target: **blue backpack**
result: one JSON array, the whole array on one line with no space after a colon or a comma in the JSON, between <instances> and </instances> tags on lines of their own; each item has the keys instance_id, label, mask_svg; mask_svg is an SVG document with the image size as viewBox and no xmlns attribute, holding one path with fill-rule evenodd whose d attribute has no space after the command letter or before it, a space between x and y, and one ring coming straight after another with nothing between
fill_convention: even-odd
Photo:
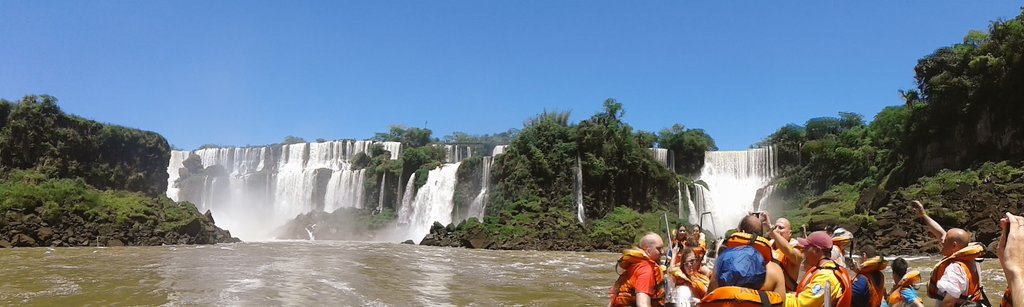
<instances>
[{"instance_id":1,"label":"blue backpack","mask_svg":"<svg viewBox=\"0 0 1024 307\"><path fill-rule=\"evenodd\" d=\"M734 286L755 289L760 289L764 283L766 278L766 269L763 256L752 246L739 246L741 247L730 248L723 251L716 261L715 274L718 286Z\"/></svg>"}]
</instances>

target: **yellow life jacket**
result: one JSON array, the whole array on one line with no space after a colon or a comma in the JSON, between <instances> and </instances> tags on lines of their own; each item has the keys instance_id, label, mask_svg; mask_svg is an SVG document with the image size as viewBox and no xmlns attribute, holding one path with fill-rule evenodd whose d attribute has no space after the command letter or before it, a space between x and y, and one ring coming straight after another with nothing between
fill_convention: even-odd
<instances>
[{"instance_id":1,"label":"yellow life jacket","mask_svg":"<svg viewBox=\"0 0 1024 307\"><path fill-rule=\"evenodd\" d=\"M953 264L960 265L967 274L967 289L961 294L960 299L975 302L983 301L982 286L980 282L979 272L970 263L984 254L984 247L979 244L972 243L940 261L933 269L927 290L928 296L934 299L943 300L945 293L939 293L936 283L940 280L948 266Z\"/></svg>"},{"instance_id":2,"label":"yellow life jacket","mask_svg":"<svg viewBox=\"0 0 1024 307\"><path fill-rule=\"evenodd\" d=\"M634 280L629 275L633 266L643 263L648 263L653 268L653 272L652 276L654 280L655 290L655 294L651 298L651 306L664 306L665 292L665 286L663 280L663 276L664 268L660 266L657 262L649 258L647 254L641 250L636 248L623 250L623 255L618 261L618 267L624 270L617 281L619 285L618 290L612 301L612 306L634 306L636 301L636 292Z\"/></svg>"},{"instance_id":3,"label":"yellow life jacket","mask_svg":"<svg viewBox=\"0 0 1024 307\"><path fill-rule=\"evenodd\" d=\"M734 286L724 286L713 290L701 299L700 307L718 307L749 306L753 307L760 306L782 306L784 302L784 297L772 291L767 291Z\"/></svg>"},{"instance_id":4,"label":"yellow life jacket","mask_svg":"<svg viewBox=\"0 0 1024 307\"><path fill-rule=\"evenodd\" d=\"M852 303L852 287L847 269L841 266L833 260L823 265L821 265L810 268L805 274L803 279L797 289L805 289L809 283L813 280L818 271L827 271L834 275L839 282L841 289L841 295L834 306L839 307L849 307Z\"/></svg>"}]
</instances>

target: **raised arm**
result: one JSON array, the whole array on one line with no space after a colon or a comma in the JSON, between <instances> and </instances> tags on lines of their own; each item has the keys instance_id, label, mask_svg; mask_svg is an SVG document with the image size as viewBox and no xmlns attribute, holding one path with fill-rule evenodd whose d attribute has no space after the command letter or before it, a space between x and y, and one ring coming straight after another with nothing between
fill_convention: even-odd
<instances>
[{"instance_id":1,"label":"raised arm","mask_svg":"<svg viewBox=\"0 0 1024 307\"><path fill-rule=\"evenodd\" d=\"M765 221L763 226L767 231L769 238L774 239L775 244L782 252L787 258L792 259L793 263L799 263L802 261L803 257L802 253L793 246L792 246L788 240L786 240L780 232L780 229L775 228L769 224Z\"/></svg>"},{"instance_id":2,"label":"raised arm","mask_svg":"<svg viewBox=\"0 0 1024 307\"><path fill-rule=\"evenodd\" d=\"M912 202L912 206L916 214L922 221L928 229L930 234L936 239L942 241L946 233L942 226L928 216L921 202L915 200Z\"/></svg>"},{"instance_id":3,"label":"raised arm","mask_svg":"<svg viewBox=\"0 0 1024 307\"><path fill-rule=\"evenodd\" d=\"M1024 298L1021 297L1024 292L1024 217L1006 213L1006 217L1000 221L1002 232L997 251L997 255L1002 266L1008 284L1008 288L1015 298L1012 307L1020 307L1024 306Z\"/></svg>"}]
</instances>

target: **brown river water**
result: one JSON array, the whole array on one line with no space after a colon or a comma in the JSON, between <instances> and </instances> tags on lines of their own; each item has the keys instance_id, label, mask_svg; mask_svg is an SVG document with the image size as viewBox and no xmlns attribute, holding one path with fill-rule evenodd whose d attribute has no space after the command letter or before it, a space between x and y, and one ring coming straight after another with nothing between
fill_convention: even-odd
<instances>
[{"instance_id":1,"label":"brown river water","mask_svg":"<svg viewBox=\"0 0 1024 307\"><path fill-rule=\"evenodd\" d=\"M619 255L610 253L511 251L474 250L369 242L326 241L275 241L199 246L48 248L0 249L0 305L79 306L141 305L298 306L605 306L605 292L615 278L614 264ZM1006 283L996 260L983 262L982 274L990 298L997 305ZM936 257L910 257L911 269L922 270L925 280Z\"/></svg>"}]
</instances>

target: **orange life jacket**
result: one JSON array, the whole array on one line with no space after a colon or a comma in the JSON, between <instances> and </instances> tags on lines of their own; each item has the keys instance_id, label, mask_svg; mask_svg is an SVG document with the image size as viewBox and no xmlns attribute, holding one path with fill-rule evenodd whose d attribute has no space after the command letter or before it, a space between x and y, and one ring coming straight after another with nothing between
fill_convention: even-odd
<instances>
[{"instance_id":1,"label":"orange life jacket","mask_svg":"<svg viewBox=\"0 0 1024 307\"><path fill-rule=\"evenodd\" d=\"M880 306L884 296L885 296L884 275L879 283L877 285L872 277L873 273L878 273L882 270L884 270L887 264L885 260L881 257L874 257L867 260L862 263L859 271L859 275L864 276L868 282L869 306L875 307Z\"/></svg>"},{"instance_id":2,"label":"orange life jacket","mask_svg":"<svg viewBox=\"0 0 1024 307\"><path fill-rule=\"evenodd\" d=\"M831 271L839 282L841 289L841 295L834 306L839 307L849 307L852 303L852 287L847 269L841 266L833 260L828 262L828 263L810 268L805 274L803 279L798 286L798 290L807 288L807 284L813 280L816 273L821 270Z\"/></svg>"},{"instance_id":3,"label":"orange life jacket","mask_svg":"<svg viewBox=\"0 0 1024 307\"><path fill-rule=\"evenodd\" d=\"M790 260L786 256L784 252L780 248L773 251L774 256L772 261L779 265L782 269L784 277L786 290L787 292L795 291L798 285L797 277L790 274L787 266ZM796 269L799 270L799 264Z\"/></svg>"},{"instance_id":4,"label":"orange life jacket","mask_svg":"<svg viewBox=\"0 0 1024 307\"><path fill-rule=\"evenodd\" d=\"M771 245L770 241L767 238L755 235L744 233L736 232L729 237L724 244L728 248L733 248L750 245L754 247L762 256L765 264L771 262L773 257Z\"/></svg>"},{"instance_id":5,"label":"orange life jacket","mask_svg":"<svg viewBox=\"0 0 1024 307\"><path fill-rule=\"evenodd\" d=\"M905 300L902 295L901 290L903 289L910 288L916 283L921 281L920 271L911 271L906 273L902 279L898 282L888 296L887 301L890 306L893 306L900 302L904 302Z\"/></svg>"},{"instance_id":6,"label":"orange life jacket","mask_svg":"<svg viewBox=\"0 0 1024 307\"><path fill-rule=\"evenodd\" d=\"M984 248L980 245L972 243L966 247L945 258L934 267L931 276L927 289L928 296L934 299L943 300L945 293L939 293L936 283L940 280L948 266L953 264L960 265L967 274L967 289L961 294L960 299L972 302L981 302L984 298L982 292L983 288L980 282L979 272L973 268L975 267L968 264L984 254Z\"/></svg>"},{"instance_id":7,"label":"orange life jacket","mask_svg":"<svg viewBox=\"0 0 1024 307\"><path fill-rule=\"evenodd\" d=\"M634 281L629 275L630 270L634 265L638 265L642 262L646 262L650 264L653 269L653 276L655 287L655 294L651 299L651 306L664 306L665 290L663 279L663 268L650 258L642 250L634 249L623 250L623 255L618 262L618 267L624 270L616 284L619 285L618 290L612 301L612 306L634 306L636 301L636 291Z\"/></svg>"},{"instance_id":8,"label":"orange life jacket","mask_svg":"<svg viewBox=\"0 0 1024 307\"><path fill-rule=\"evenodd\" d=\"M734 286L724 286L713 290L701 299L700 307L721 307L744 306L782 306L784 302L784 297L772 291L768 291L752 289Z\"/></svg>"},{"instance_id":9,"label":"orange life jacket","mask_svg":"<svg viewBox=\"0 0 1024 307\"><path fill-rule=\"evenodd\" d=\"M1005 290L1003 297L1003 298L1000 304L1000 307L1009 307L1013 306L1012 293L1009 287Z\"/></svg>"},{"instance_id":10,"label":"orange life jacket","mask_svg":"<svg viewBox=\"0 0 1024 307\"><path fill-rule=\"evenodd\" d=\"M707 289L711 279L707 276L702 274L698 271L691 275L684 274L679 267L675 267L669 270L669 274L673 279L675 285L680 286L685 285L690 289L694 297L702 297L707 293Z\"/></svg>"}]
</instances>

